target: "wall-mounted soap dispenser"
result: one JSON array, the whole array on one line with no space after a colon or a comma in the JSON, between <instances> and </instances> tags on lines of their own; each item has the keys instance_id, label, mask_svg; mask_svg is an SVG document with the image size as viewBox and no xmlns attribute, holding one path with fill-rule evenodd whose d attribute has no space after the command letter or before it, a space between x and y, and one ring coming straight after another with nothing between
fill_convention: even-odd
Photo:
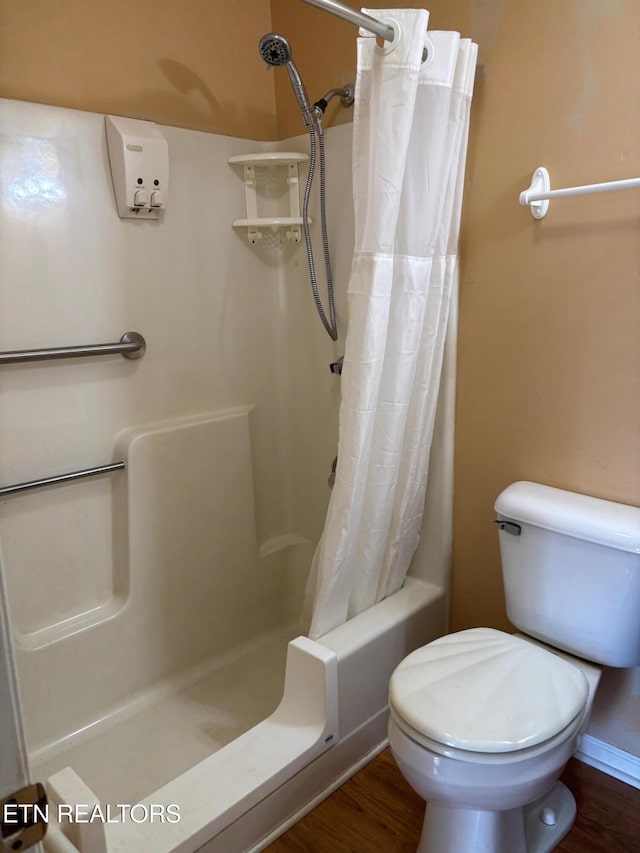
<instances>
[{"instance_id":1,"label":"wall-mounted soap dispenser","mask_svg":"<svg viewBox=\"0 0 640 853\"><path fill-rule=\"evenodd\" d=\"M158 219L166 207L168 191L169 168L168 147L166 140L155 123L151 122L106 115L105 120L109 158L118 212L121 218Z\"/></svg>"}]
</instances>

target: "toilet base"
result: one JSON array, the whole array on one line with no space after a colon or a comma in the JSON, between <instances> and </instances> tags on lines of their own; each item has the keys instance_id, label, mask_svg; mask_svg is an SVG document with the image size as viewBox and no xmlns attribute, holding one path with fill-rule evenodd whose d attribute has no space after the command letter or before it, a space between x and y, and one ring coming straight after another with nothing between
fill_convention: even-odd
<instances>
[{"instance_id":1,"label":"toilet base","mask_svg":"<svg viewBox=\"0 0 640 853\"><path fill-rule=\"evenodd\" d=\"M562 783L557 782L546 795L522 808L516 808L503 811L488 811L450 807L434 804L427 806L421 839L417 853L550 853L570 830L576 816L576 805L572 793Z\"/></svg>"},{"instance_id":2,"label":"toilet base","mask_svg":"<svg viewBox=\"0 0 640 853\"><path fill-rule=\"evenodd\" d=\"M570 790L562 783L558 781L546 795L524 807L526 840L528 853L550 853L559 843L570 830L575 820L577 808L575 800Z\"/></svg>"}]
</instances>

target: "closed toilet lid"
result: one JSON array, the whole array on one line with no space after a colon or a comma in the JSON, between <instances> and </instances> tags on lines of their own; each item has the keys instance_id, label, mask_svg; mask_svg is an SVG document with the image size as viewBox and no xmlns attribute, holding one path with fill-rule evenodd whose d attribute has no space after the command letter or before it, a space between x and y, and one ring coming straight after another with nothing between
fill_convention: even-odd
<instances>
[{"instance_id":1,"label":"closed toilet lid","mask_svg":"<svg viewBox=\"0 0 640 853\"><path fill-rule=\"evenodd\" d=\"M571 724L584 708L588 695L588 684L582 672L565 660L521 638L488 628L475 628L445 636L415 651L402 661L393 673L390 683L390 704L394 712L419 733L436 742L464 750L484 752L510 752L537 745L554 736Z\"/></svg>"}]
</instances>

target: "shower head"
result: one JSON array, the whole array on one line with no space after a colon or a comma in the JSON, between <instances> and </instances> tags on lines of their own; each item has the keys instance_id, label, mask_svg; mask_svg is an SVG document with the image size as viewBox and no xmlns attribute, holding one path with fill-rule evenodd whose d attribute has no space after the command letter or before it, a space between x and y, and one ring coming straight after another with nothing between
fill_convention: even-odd
<instances>
[{"instance_id":1,"label":"shower head","mask_svg":"<svg viewBox=\"0 0 640 853\"><path fill-rule=\"evenodd\" d=\"M282 35L277 33L270 33L263 36L260 40L258 47L260 55L267 65L277 67L284 66L287 70L294 93L303 114L303 118L307 126L311 126L313 122L310 105L306 91L296 67L292 60L292 54L290 42Z\"/></svg>"},{"instance_id":2,"label":"shower head","mask_svg":"<svg viewBox=\"0 0 640 853\"><path fill-rule=\"evenodd\" d=\"M270 33L263 36L260 40L258 47L260 55L264 61L269 65L278 67L284 65L291 60L292 53L289 41L283 35L276 33Z\"/></svg>"}]
</instances>

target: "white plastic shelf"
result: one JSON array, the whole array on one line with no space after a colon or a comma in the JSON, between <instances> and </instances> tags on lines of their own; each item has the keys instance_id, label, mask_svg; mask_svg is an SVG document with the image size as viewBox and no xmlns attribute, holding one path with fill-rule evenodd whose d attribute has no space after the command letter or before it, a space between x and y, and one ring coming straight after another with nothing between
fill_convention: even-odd
<instances>
[{"instance_id":1,"label":"white plastic shelf","mask_svg":"<svg viewBox=\"0 0 640 853\"><path fill-rule=\"evenodd\" d=\"M307 154L294 152L264 152L230 156L228 160L229 164L244 165L256 165L264 167L275 166L286 166L308 161L309 157Z\"/></svg>"},{"instance_id":2,"label":"white plastic shelf","mask_svg":"<svg viewBox=\"0 0 640 853\"><path fill-rule=\"evenodd\" d=\"M230 156L228 162L232 165L239 165L243 168L247 217L233 221L233 227L247 227L249 243L256 244L263 236L263 229L271 230L286 229L285 234L286 239L300 243L302 220L300 210L298 164L309 160L308 154L293 152L263 152ZM288 185L289 216L260 216L258 210L258 201L256 189L256 169L280 167L286 169L286 177L282 177Z\"/></svg>"}]
</instances>

